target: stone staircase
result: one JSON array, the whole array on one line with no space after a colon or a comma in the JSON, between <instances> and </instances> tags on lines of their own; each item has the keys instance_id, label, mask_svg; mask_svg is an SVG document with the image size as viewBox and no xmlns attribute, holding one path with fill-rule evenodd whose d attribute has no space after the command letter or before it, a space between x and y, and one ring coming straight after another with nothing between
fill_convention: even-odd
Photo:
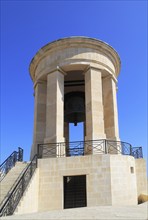
<instances>
[{"instance_id":1,"label":"stone staircase","mask_svg":"<svg viewBox=\"0 0 148 220\"><path fill-rule=\"evenodd\" d=\"M17 181L19 176L24 170L28 164L27 162L16 162L15 166L11 169L8 173L0 183L0 203L1 205L2 201L4 201L7 196L8 192L10 191L12 187L16 182Z\"/></svg>"}]
</instances>

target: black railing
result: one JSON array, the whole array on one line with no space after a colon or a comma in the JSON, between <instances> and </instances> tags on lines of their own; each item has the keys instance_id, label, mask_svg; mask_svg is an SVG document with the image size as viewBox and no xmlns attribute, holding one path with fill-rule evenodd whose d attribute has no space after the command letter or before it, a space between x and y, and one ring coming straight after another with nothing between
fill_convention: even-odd
<instances>
[{"instance_id":1,"label":"black railing","mask_svg":"<svg viewBox=\"0 0 148 220\"><path fill-rule=\"evenodd\" d=\"M139 158L143 158L143 156L142 147L133 147L132 150L132 156L137 159Z\"/></svg>"},{"instance_id":2,"label":"black railing","mask_svg":"<svg viewBox=\"0 0 148 220\"><path fill-rule=\"evenodd\" d=\"M12 189L7 195L5 199L0 206L0 217L3 216L12 215L14 212L18 204L24 193L25 189L26 189L33 174L37 166L37 155L34 156L34 157L27 167L24 172L19 178L17 182L12 188Z\"/></svg>"},{"instance_id":3,"label":"black railing","mask_svg":"<svg viewBox=\"0 0 148 220\"><path fill-rule=\"evenodd\" d=\"M19 151L14 151L0 166L0 181L2 180L12 167L14 167L17 161L23 161L23 149L19 147L18 150Z\"/></svg>"},{"instance_id":4,"label":"black railing","mask_svg":"<svg viewBox=\"0 0 148 220\"><path fill-rule=\"evenodd\" d=\"M115 154L130 155L135 157L136 158L141 158L142 154L142 148L137 148L136 153L138 151L137 155L130 144L125 142L108 140L104 139L100 139L102 140L90 140L86 141L66 142L52 143L42 144L38 144L38 158L53 157L62 157L77 156L81 156L91 154L93 153L98 154Z\"/></svg>"}]
</instances>

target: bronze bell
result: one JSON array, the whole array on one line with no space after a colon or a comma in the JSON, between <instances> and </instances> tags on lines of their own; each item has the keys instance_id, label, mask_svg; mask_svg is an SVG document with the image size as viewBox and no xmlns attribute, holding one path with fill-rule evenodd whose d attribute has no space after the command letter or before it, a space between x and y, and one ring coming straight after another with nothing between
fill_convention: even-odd
<instances>
[{"instance_id":1,"label":"bronze bell","mask_svg":"<svg viewBox=\"0 0 148 220\"><path fill-rule=\"evenodd\" d=\"M75 126L77 126L77 123L80 122L84 122L85 120L85 99L84 92L69 92L71 93L67 93L64 98L64 120L65 122L74 123Z\"/></svg>"}]
</instances>

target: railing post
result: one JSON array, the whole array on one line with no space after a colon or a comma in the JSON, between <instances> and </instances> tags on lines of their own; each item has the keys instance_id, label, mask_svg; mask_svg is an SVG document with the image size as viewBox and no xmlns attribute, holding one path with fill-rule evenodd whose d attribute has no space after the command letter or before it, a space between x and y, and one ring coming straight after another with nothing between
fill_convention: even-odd
<instances>
[{"instance_id":1,"label":"railing post","mask_svg":"<svg viewBox=\"0 0 148 220\"><path fill-rule=\"evenodd\" d=\"M130 144L130 154L132 157L132 146Z\"/></svg>"},{"instance_id":2,"label":"railing post","mask_svg":"<svg viewBox=\"0 0 148 220\"><path fill-rule=\"evenodd\" d=\"M17 160L18 162L17 154L16 150L14 153L13 160L13 164L14 166Z\"/></svg>"},{"instance_id":3,"label":"railing post","mask_svg":"<svg viewBox=\"0 0 148 220\"><path fill-rule=\"evenodd\" d=\"M105 154L109 153L107 151L107 141L108 140L104 139L105 149Z\"/></svg>"},{"instance_id":4,"label":"railing post","mask_svg":"<svg viewBox=\"0 0 148 220\"><path fill-rule=\"evenodd\" d=\"M139 153L138 149L136 150L137 158L139 158Z\"/></svg>"},{"instance_id":5,"label":"railing post","mask_svg":"<svg viewBox=\"0 0 148 220\"><path fill-rule=\"evenodd\" d=\"M18 161L23 161L23 149L19 147L18 148Z\"/></svg>"},{"instance_id":6,"label":"railing post","mask_svg":"<svg viewBox=\"0 0 148 220\"><path fill-rule=\"evenodd\" d=\"M140 146L141 158L143 158L142 146L141 148Z\"/></svg>"},{"instance_id":7,"label":"railing post","mask_svg":"<svg viewBox=\"0 0 148 220\"><path fill-rule=\"evenodd\" d=\"M5 173L6 175L9 171L9 160L7 160L5 166Z\"/></svg>"}]
</instances>

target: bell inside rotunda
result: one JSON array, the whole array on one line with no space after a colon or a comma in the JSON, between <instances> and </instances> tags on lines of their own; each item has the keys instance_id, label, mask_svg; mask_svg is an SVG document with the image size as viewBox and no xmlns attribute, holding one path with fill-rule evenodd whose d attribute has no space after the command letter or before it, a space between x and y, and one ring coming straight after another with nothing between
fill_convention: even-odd
<instances>
[{"instance_id":1,"label":"bell inside rotunda","mask_svg":"<svg viewBox=\"0 0 148 220\"><path fill-rule=\"evenodd\" d=\"M77 126L77 123L86 121L85 120L85 96L84 92L69 92L71 93L67 93L64 98L64 122L73 123L74 123L74 126Z\"/></svg>"}]
</instances>

